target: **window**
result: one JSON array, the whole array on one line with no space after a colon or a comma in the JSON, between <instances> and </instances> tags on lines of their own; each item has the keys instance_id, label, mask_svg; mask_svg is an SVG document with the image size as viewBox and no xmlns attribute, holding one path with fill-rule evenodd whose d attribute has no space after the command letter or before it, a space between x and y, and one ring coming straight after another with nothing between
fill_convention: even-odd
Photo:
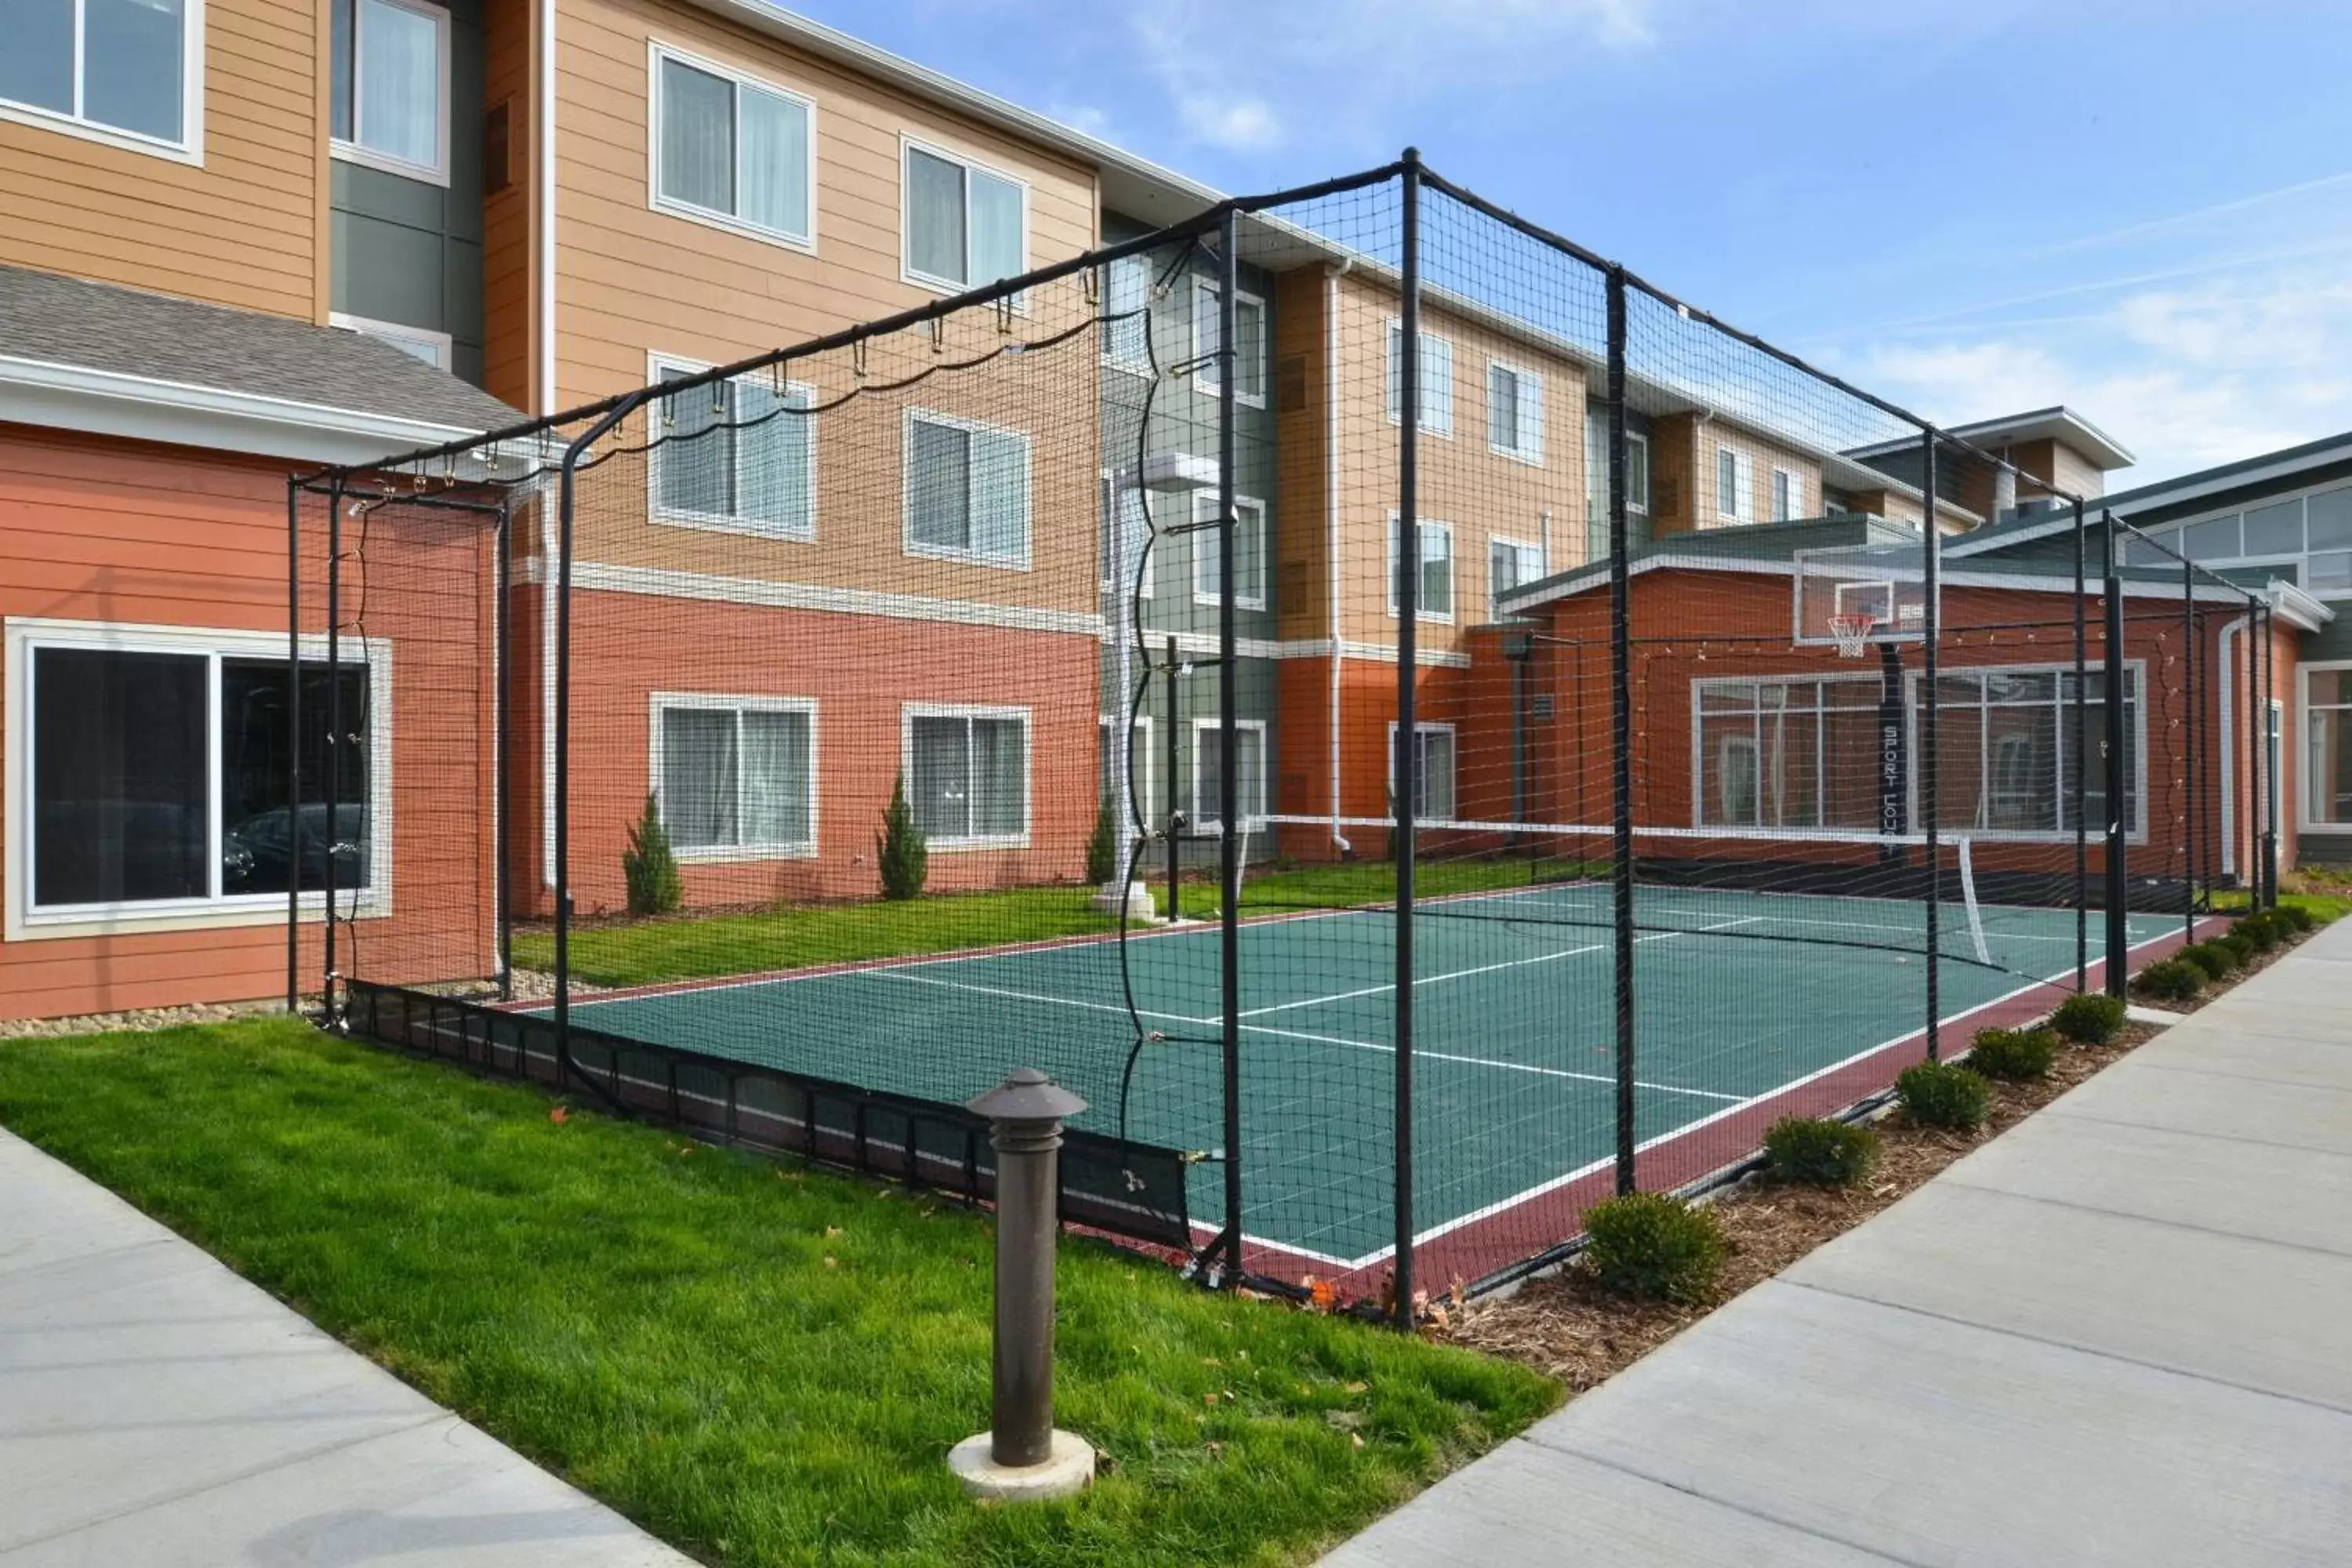
<instances>
[{"instance_id":1,"label":"window","mask_svg":"<svg viewBox=\"0 0 2352 1568\"><path fill-rule=\"evenodd\" d=\"M1265 605L1265 535L1264 502L1250 498L1236 497L1234 532L1238 544L1235 560L1235 605L1240 608L1263 609ZM1223 561L1222 531L1213 526L1197 528L1191 535L1193 546L1195 603L1213 605L1221 603ZM1213 523L1219 512L1214 493L1195 492L1193 510L1196 523Z\"/></svg>"},{"instance_id":2,"label":"window","mask_svg":"<svg viewBox=\"0 0 2352 1568\"><path fill-rule=\"evenodd\" d=\"M1028 828L1029 716L1026 709L911 709L907 710L903 763L914 819L934 848L1025 846Z\"/></svg>"},{"instance_id":3,"label":"window","mask_svg":"<svg viewBox=\"0 0 2352 1568\"><path fill-rule=\"evenodd\" d=\"M1147 374L1152 372L1150 307L1153 280L1153 261L1148 255L1130 255L1107 264L1103 282L1104 310L1104 362L1113 367Z\"/></svg>"},{"instance_id":4,"label":"window","mask_svg":"<svg viewBox=\"0 0 2352 1568\"><path fill-rule=\"evenodd\" d=\"M1133 721L1132 742L1127 758L1137 809L1146 823L1156 821L1156 806L1152 784L1157 754L1152 743L1152 720L1147 715ZM1112 752L1113 718L1105 715L1097 721L1097 772L1100 799L1114 802L1125 817L1124 804L1117 802L1118 760Z\"/></svg>"},{"instance_id":5,"label":"window","mask_svg":"<svg viewBox=\"0 0 2352 1568\"><path fill-rule=\"evenodd\" d=\"M1235 299L1236 337L1236 401L1255 407L1265 406L1267 350L1265 307L1262 300L1246 292L1237 292ZM1207 279L1195 279L1193 353L1202 392L1213 395L1222 392L1220 288Z\"/></svg>"},{"instance_id":6,"label":"window","mask_svg":"<svg viewBox=\"0 0 2352 1568\"><path fill-rule=\"evenodd\" d=\"M1881 828L1885 730L1880 713L1881 688L1875 677L1821 680L1706 679L1696 682L1695 824L1701 826L1875 830Z\"/></svg>"},{"instance_id":7,"label":"window","mask_svg":"<svg viewBox=\"0 0 2352 1568\"><path fill-rule=\"evenodd\" d=\"M8 804L22 814L10 837L28 847L20 914L28 926L137 916L194 918L249 912L283 919L289 888L320 895L330 875L362 915L386 910L389 715L382 707L383 648L354 637L342 642L340 670L326 666L323 638L305 639L298 722L289 709L283 635L18 621L10 630L24 721ZM362 743L331 748L330 698L340 703L340 730ZM299 763L301 785L289 801L289 769Z\"/></svg>"},{"instance_id":8,"label":"window","mask_svg":"<svg viewBox=\"0 0 2352 1568\"><path fill-rule=\"evenodd\" d=\"M1144 567L1145 553L1150 538L1150 503L1149 492L1134 485L1122 486L1108 472L1101 479L1102 583L1106 592L1132 592L1141 599L1154 596L1153 573Z\"/></svg>"},{"instance_id":9,"label":"window","mask_svg":"<svg viewBox=\"0 0 2352 1568\"><path fill-rule=\"evenodd\" d=\"M656 521L803 541L815 537L814 419L799 411L812 406L814 390L795 383L778 388L767 373L755 371L723 383L698 385L660 397L655 405L655 439L649 468ZM674 382L699 373L700 366L657 359L653 363L656 381Z\"/></svg>"},{"instance_id":10,"label":"window","mask_svg":"<svg viewBox=\"0 0 2352 1568\"><path fill-rule=\"evenodd\" d=\"M1418 363L1418 398L1421 430L1449 437L1453 431L1453 346L1448 340L1425 332L1420 334ZM1402 323L1392 320L1388 323L1385 353L1386 416L1392 422L1400 421L1402 403Z\"/></svg>"},{"instance_id":11,"label":"window","mask_svg":"<svg viewBox=\"0 0 2352 1568\"><path fill-rule=\"evenodd\" d=\"M1026 569L1029 553L1030 443L1028 437L932 412L915 410L908 414L905 492L907 552Z\"/></svg>"},{"instance_id":12,"label":"window","mask_svg":"<svg viewBox=\"0 0 2352 1568\"><path fill-rule=\"evenodd\" d=\"M1542 464L1544 421L1543 378L1538 374L1500 363L1489 362L1487 380L1487 417L1490 449L1537 465Z\"/></svg>"},{"instance_id":13,"label":"window","mask_svg":"<svg viewBox=\"0 0 2352 1568\"><path fill-rule=\"evenodd\" d=\"M74 132L120 145L181 153L193 163L200 142L203 0L14 0L5 12L7 42L0 50L0 117Z\"/></svg>"},{"instance_id":14,"label":"window","mask_svg":"<svg viewBox=\"0 0 2352 1568\"><path fill-rule=\"evenodd\" d=\"M2303 796L2306 825L2316 827L2352 827L2352 668L2305 668L2304 700L2307 732L2306 773Z\"/></svg>"},{"instance_id":15,"label":"window","mask_svg":"<svg viewBox=\"0 0 2352 1568\"><path fill-rule=\"evenodd\" d=\"M332 312L329 324L380 340L443 372L451 369L454 341L449 333Z\"/></svg>"},{"instance_id":16,"label":"window","mask_svg":"<svg viewBox=\"0 0 2352 1568\"><path fill-rule=\"evenodd\" d=\"M704 60L688 58L656 45L654 50L654 206L659 210L803 247L813 245L814 106L809 100Z\"/></svg>"},{"instance_id":17,"label":"window","mask_svg":"<svg viewBox=\"0 0 2352 1568\"><path fill-rule=\"evenodd\" d=\"M1743 522L1753 520L1753 460L1749 456L1725 446L1718 446L1717 452L1717 511L1719 517Z\"/></svg>"},{"instance_id":18,"label":"window","mask_svg":"<svg viewBox=\"0 0 2352 1568\"><path fill-rule=\"evenodd\" d=\"M332 0L331 148L339 158L445 185L448 184L450 19L448 11L425 0Z\"/></svg>"},{"instance_id":19,"label":"window","mask_svg":"<svg viewBox=\"0 0 2352 1568\"><path fill-rule=\"evenodd\" d=\"M1453 615L1453 533L1449 524L1424 520L1420 522L1420 569L1416 619L1450 620ZM1401 613L1403 555L1402 519L1391 513L1389 530L1389 612L1392 616Z\"/></svg>"},{"instance_id":20,"label":"window","mask_svg":"<svg viewBox=\"0 0 2352 1568\"><path fill-rule=\"evenodd\" d=\"M1456 819L1456 770L1455 732L1452 725L1421 724L1415 728L1413 764L1414 774L1413 816L1420 821L1449 821ZM1388 787L1393 802L1395 783L1395 757L1399 726L1393 721L1388 724Z\"/></svg>"},{"instance_id":21,"label":"window","mask_svg":"<svg viewBox=\"0 0 2352 1568\"><path fill-rule=\"evenodd\" d=\"M654 782L662 822L680 858L711 859L813 856L815 851L815 703L808 700L656 695L653 700L652 744Z\"/></svg>"},{"instance_id":22,"label":"window","mask_svg":"<svg viewBox=\"0 0 2352 1568\"><path fill-rule=\"evenodd\" d=\"M976 288L1019 274L1025 268L1026 185L1015 179L948 153L908 142L903 150L905 269L908 280L951 291Z\"/></svg>"},{"instance_id":23,"label":"window","mask_svg":"<svg viewBox=\"0 0 2352 1568\"><path fill-rule=\"evenodd\" d=\"M2095 832L2105 822L2104 673L2084 676L2086 721L2083 736L2074 734L2074 672L2061 668L2004 668L1948 673L1938 680L1939 790L1938 826L1945 830L2000 837L2071 835L2075 826L2074 779L2078 747L2084 784L2084 817ZM2124 701L2127 743L2123 762L2126 817L2133 834L2142 833L2136 784L2143 742L2137 698L2140 672L2127 668ZM1917 735L1917 682L1907 694L1914 736Z\"/></svg>"},{"instance_id":24,"label":"window","mask_svg":"<svg viewBox=\"0 0 2352 1568\"><path fill-rule=\"evenodd\" d=\"M1542 546L1493 536L1489 545L1489 571L1490 618L1500 619L1505 614L1500 600L1512 589L1538 581L1546 574Z\"/></svg>"},{"instance_id":25,"label":"window","mask_svg":"<svg viewBox=\"0 0 2352 1568\"><path fill-rule=\"evenodd\" d=\"M1224 818L1222 792L1222 731L1218 719L1194 720L1193 775L1194 826L1205 830L1221 830ZM1241 809L1238 831L1247 834L1264 830L1265 801L1265 721L1236 720L1234 730L1238 798Z\"/></svg>"},{"instance_id":26,"label":"window","mask_svg":"<svg viewBox=\"0 0 2352 1568\"><path fill-rule=\"evenodd\" d=\"M1630 512L1645 515L1650 506L1651 482L1649 438L1642 435L1629 434L1627 437L1628 453L1627 468L1627 506Z\"/></svg>"},{"instance_id":27,"label":"window","mask_svg":"<svg viewBox=\"0 0 2352 1568\"><path fill-rule=\"evenodd\" d=\"M1794 521L1802 515L1804 491L1801 479L1790 469L1774 468L1772 479L1772 521L1780 522Z\"/></svg>"}]
</instances>

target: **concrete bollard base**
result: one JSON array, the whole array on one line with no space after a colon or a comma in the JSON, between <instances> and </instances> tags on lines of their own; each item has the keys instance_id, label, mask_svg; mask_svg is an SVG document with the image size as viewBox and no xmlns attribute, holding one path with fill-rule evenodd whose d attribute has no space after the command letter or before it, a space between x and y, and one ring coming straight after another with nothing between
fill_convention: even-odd
<instances>
[{"instance_id":1,"label":"concrete bollard base","mask_svg":"<svg viewBox=\"0 0 2352 1568\"><path fill-rule=\"evenodd\" d=\"M1052 1434L1048 1458L1040 1464L1018 1468L1000 1466L992 1458L992 1435L983 1432L957 1444L950 1452L948 1463L971 1495L981 1500L1008 1501L1042 1500L1072 1495L1089 1487L1094 1475L1097 1456L1089 1444L1072 1434L1056 1428Z\"/></svg>"}]
</instances>

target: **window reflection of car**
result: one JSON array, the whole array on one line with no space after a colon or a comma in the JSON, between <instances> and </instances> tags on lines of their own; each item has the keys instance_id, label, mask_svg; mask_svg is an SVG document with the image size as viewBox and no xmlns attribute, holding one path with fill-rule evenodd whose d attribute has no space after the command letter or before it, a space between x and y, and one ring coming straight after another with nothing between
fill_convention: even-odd
<instances>
[{"instance_id":1,"label":"window reflection of car","mask_svg":"<svg viewBox=\"0 0 2352 1568\"><path fill-rule=\"evenodd\" d=\"M334 832L328 832L328 809L323 802L310 802L299 807L299 886L307 889L325 887L329 856L333 846L335 884L340 888L364 887L367 874L366 809L362 804L340 804L334 807ZM285 891L293 854L291 813L282 806L257 814L230 827L222 839L224 891Z\"/></svg>"}]
</instances>

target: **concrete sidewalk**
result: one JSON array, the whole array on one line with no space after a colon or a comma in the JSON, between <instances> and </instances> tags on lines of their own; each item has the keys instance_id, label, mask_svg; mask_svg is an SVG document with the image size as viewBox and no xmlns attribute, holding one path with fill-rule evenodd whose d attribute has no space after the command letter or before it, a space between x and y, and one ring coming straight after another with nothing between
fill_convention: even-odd
<instances>
[{"instance_id":1,"label":"concrete sidewalk","mask_svg":"<svg viewBox=\"0 0 2352 1568\"><path fill-rule=\"evenodd\" d=\"M402 1568L690 1568L688 1561L367 1362L200 1250L68 1168L0 1131L0 1567L215 1568L219 1565L402 1564Z\"/></svg>"},{"instance_id":2,"label":"concrete sidewalk","mask_svg":"<svg viewBox=\"0 0 2352 1568\"><path fill-rule=\"evenodd\" d=\"M1437 1486L1326 1560L1345 1568L1474 1563L1542 1564L2308 1564L2352 1563L2352 921L2346 921L1968 1158L1906 1199L1744 1296L1527 1434Z\"/></svg>"}]
</instances>

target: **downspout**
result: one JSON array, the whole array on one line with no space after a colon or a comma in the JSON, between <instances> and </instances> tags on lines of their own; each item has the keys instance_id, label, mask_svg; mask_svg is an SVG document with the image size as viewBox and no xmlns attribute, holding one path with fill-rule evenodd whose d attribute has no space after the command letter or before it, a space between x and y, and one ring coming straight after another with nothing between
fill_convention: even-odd
<instances>
[{"instance_id":1,"label":"downspout","mask_svg":"<svg viewBox=\"0 0 2352 1568\"><path fill-rule=\"evenodd\" d=\"M1326 329L1327 365L1325 389L1327 410L1327 604L1330 645L1330 668L1328 692L1329 837L1343 858L1353 858L1353 846L1342 831L1342 642L1339 469L1339 418L1336 390L1339 363L1339 280L1352 269L1352 256L1327 269Z\"/></svg>"},{"instance_id":2,"label":"downspout","mask_svg":"<svg viewBox=\"0 0 2352 1568\"><path fill-rule=\"evenodd\" d=\"M2251 616L2242 616L2223 625L2218 639L2219 729L2221 743L2220 833L2222 854L2221 871L2225 877L2236 871L2235 839L2235 766L2234 694L2241 683L2232 674L2231 644L2247 626Z\"/></svg>"},{"instance_id":3,"label":"downspout","mask_svg":"<svg viewBox=\"0 0 2352 1568\"><path fill-rule=\"evenodd\" d=\"M539 189L537 368L539 411L543 417L559 412L556 370L555 124L557 0L540 0L539 106L536 166ZM558 886L554 866L556 837L551 808L556 784L556 744L552 725L557 674L555 584L556 519L551 515L544 486L539 489L541 607L541 678L542 791L540 796L543 885L551 889Z\"/></svg>"}]
</instances>

